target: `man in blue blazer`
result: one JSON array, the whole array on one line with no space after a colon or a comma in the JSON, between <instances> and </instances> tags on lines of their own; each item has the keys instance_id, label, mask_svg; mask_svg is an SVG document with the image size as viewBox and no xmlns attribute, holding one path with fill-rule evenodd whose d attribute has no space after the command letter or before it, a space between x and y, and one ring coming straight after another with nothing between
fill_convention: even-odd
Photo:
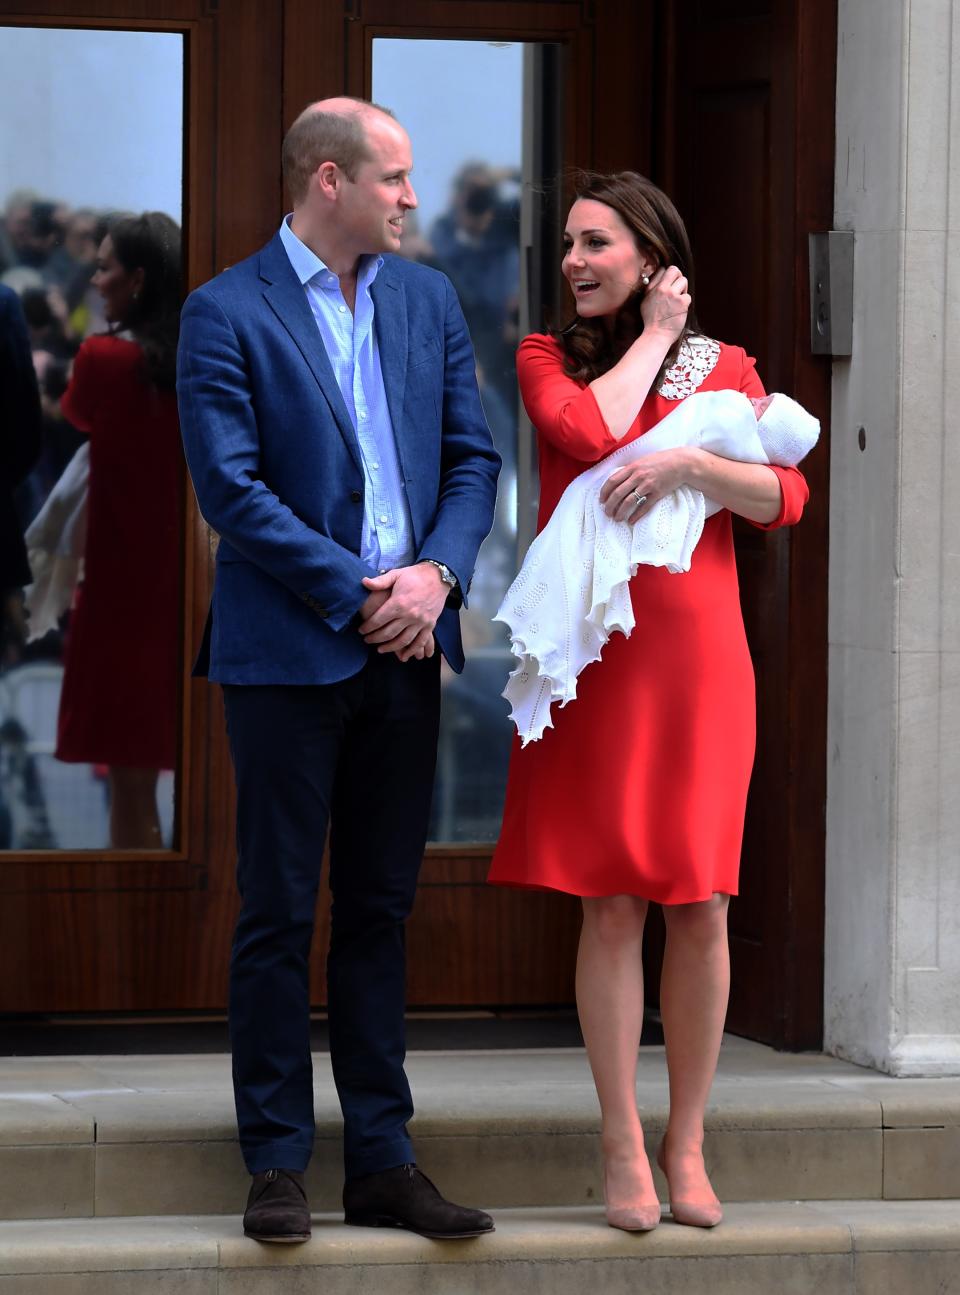
<instances>
[{"instance_id":1,"label":"man in blue blazer","mask_svg":"<svg viewBox=\"0 0 960 1295\"><path fill-rule=\"evenodd\" d=\"M177 379L183 438L200 509L220 538L213 601L197 670L222 685L238 798L238 881L242 902L231 962L230 1009L235 1094L242 1150L253 1181L244 1220L246 1234L267 1241L298 1241L310 1235L310 1216L302 1179L314 1142L308 967L321 860L330 823L331 938L327 964L331 1061L344 1119L346 1222L403 1227L434 1237L466 1237L493 1229L488 1214L449 1203L417 1168L406 1125L414 1110L404 1070L405 929L425 843L436 757L440 652L458 672L464 666L458 618L480 545L492 522L499 462L479 402L471 343L455 293L443 274L397 258L405 215L415 206L410 139L386 109L340 97L309 106L283 142L284 174L295 208L265 249L193 292L183 311Z\"/></svg>"}]
</instances>

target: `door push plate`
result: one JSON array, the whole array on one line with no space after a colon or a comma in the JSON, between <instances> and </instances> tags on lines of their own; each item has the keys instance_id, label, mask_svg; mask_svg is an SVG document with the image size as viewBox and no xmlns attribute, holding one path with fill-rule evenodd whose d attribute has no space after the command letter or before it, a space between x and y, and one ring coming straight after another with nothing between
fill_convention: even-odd
<instances>
[{"instance_id":1,"label":"door push plate","mask_svg":"<svg viewBox=\"0 0 960 1295\"><path fill-rule=\"evenodd\" d=\"M829 231L809 234L809 261L811 316L811 349L814 354L848 356L852 354L854 239L854 231Z\"/></svg>"}]
</instances>

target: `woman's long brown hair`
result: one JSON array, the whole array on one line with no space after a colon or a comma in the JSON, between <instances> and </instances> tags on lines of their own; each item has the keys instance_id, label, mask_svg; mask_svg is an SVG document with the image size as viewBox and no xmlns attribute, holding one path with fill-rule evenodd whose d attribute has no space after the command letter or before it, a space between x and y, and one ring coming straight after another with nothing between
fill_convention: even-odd
<instances>
[{"instance_id":1,"label":"woman's long brown hair","mask_svg":"<svg viewBox=\"0 0 960 1295\"><path fill-rule=\"evenodd\" d=\"M180 309L182 298L181 269L181 229L170 216L159 212L146 212L138 216L120 216L110 223L108 230L116 258L129 274L141 267L144 272L143 286L136 300L131 302L126 315L114 331L129 329L143 350L145 377L161 390L174 390Z\"/></svg>"},{"instance_id":2,"label":"woman's long brown hair","mask_svg":"<svg viewBox=\"0 0 960 1295\"><path fill-rule=\"evenodd\" d=\"M643 175L630 171L609 174L581 171L575 177L574 201L585 199L601 202L616 212L633 234L639 251L651 253L659 267L675 265L687 279L690 296L694 295L694 266L688 236L682 219L668 196ZM643 298L643 287L641 283L619 310L612 329L608 329L602 318L583 318L578 316L564 328L551 328L550 333L563 350L565 372L585 385L609 370L643 331L644 326L640 308ZM658 385L663 374L675 361L684 338L700 332L692 300L683 332L668 352L654 385Z\"/></svg>"}]
</instances>

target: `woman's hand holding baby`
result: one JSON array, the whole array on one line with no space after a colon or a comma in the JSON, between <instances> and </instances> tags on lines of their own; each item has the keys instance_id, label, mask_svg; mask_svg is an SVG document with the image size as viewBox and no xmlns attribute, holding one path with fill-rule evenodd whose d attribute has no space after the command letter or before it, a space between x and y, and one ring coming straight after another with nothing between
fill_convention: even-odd
<instances>
[{"instance_id":1,"label":"woman's hand holding baby","mask_svg":"<svg viewBox=\"0 0 960 1295\"><path fill-rule=\"evenodd\" d=\"M625 521L634 524L647 514L657 502L687 482L693 462L693 457L699 452L689 447L680 447L653 453L615 470L600 489L599 499L609 517L619 522Z\"/></svg>"}]
</instances>

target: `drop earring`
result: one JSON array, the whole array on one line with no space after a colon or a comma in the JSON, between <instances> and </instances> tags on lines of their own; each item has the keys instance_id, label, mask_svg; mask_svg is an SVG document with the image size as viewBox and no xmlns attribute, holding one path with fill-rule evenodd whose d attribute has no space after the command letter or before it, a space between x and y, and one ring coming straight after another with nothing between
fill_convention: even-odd
<instances>
[{"instance_id":1,"label":"drop earring","mask_svg":"<svg viewBox=\"0 0 960 1295\"><path fill-rule=\"evenodd\" d=\"M650 282L650 275L644 274L641 281L644 287L648 286Z\"/></svg>"}]
</instances>

